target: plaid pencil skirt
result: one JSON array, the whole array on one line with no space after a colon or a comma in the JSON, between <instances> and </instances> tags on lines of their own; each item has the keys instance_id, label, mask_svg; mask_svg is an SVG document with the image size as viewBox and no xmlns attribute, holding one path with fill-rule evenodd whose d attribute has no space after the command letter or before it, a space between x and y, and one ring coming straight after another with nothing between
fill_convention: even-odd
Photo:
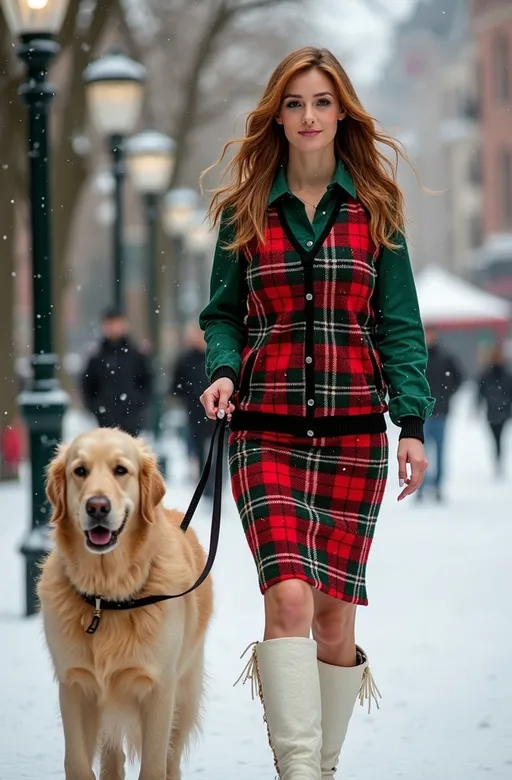
<instances>
[{"instance_id":1,"label":"plaid pencil skirt","mask_svg":"<svg viewBox=\"0 0 512 780\"><path fill-rule=\"evenodd\" d=\"M327 595L358 605L367 605L366 568L377 519L385 490L388 468L388 441L386 433L354 435L318 440L302 440L287 435L247 432L230 433L228 451L233 495L240 515L247 540L256 565L261 593L280 581L299 578Z\"/></svg>"}]
</instances>

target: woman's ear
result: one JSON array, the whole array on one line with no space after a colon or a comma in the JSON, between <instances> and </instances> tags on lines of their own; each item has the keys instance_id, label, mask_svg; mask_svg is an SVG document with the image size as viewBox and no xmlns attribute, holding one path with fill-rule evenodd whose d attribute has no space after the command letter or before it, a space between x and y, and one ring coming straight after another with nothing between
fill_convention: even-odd
<instances>
[{"instance_id":1,"label":"woman's ear","mask_svg":"<svg viewBox=\"0 0 512 780\"><path fill-rule=\"evenodd\" d=\"M164 497L166 492L166 487L158 468L157 462L155 456L144 450L142 453L139 479L140 491L140 512L143 520L150 524L154 523L155 519L155 509L160 503Z\"/></svg>"},{"instance_id":2,"label":"woman's ear","mask_svg":"<svg viewBox=\"0 0 512 780\"><path fill-rule=\"evenodd\" d=\"M56 455L49 464L46 482L46 495L53 508L50 523L54 525L60 525L65 518L67 513L66 496L66 446L61 445L58 450Z\"/></svg>"},{"instance_id":3,"label":"woman's ear","mask_svg":"<svg viewBox=\"0 0 512 780\"><path fill-rule=\"evenodd\" d=\"M282 125L282 118L281 120L280 115L278 115L275 117L277 124Z\"/></svg>"}]
</instances>

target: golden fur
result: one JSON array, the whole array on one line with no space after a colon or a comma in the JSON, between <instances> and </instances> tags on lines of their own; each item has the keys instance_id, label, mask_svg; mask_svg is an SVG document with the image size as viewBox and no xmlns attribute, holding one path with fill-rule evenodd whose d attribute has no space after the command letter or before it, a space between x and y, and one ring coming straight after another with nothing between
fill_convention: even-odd
<instances>
[{"instance_id":1,"label":"golden fur","mask_svg":"<svg viewBox=\"0 0 512 780\"><path fill-rule=\"evenodd\" d=\"M178 527L183 516L162 506L165 488L154 457L141 442L115 429L95 429L76 438L68 447L62 447L48 468L47 495L53 507L54 549L44 563L38 589L43 616L45 635L57 678L65 741L65 780L95 780L92 768L95 757L101 759L100 780L122 780L124 776L124 740L130 758L139 757L141 764L140 780L179 780L182 753L197 723L204 676L203 661L205 636L212 613L212 585L209 577L198 589L184 597L133 610L103 612L96 634L84 633L92 618L93 610L76 591L115 599L181 592L194 583L203 568L206 556L191 528L184 534ZM87 548L84 527L88 521L85 505L90 496L104 496L111 501L110 521L116 529L128 517L113 549L98 555Z\"/></svg>"}]
</instances>

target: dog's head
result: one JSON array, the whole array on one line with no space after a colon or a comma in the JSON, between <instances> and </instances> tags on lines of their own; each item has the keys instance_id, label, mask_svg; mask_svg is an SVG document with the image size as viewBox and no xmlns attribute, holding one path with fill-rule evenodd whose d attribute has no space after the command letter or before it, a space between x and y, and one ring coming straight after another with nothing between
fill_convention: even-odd
<instances>
[{"instance_id":1,"label":"dog's head","mask_svg":"<svg viewBox=\"0 0 512 780\"><path fill-rule=\"evenodd\" d=\"M114 429L95 429L79 436L67 446L61 447L49 466L47 478L47 496L53 508L52 522L61 532L69 534L80 533L87 548L92 553L103 554L113 550L117 546L125 531L136 530L136 526L147 526L155 522L155 510L165 496L165 486L158 469L155 457L141 442L121 431Z\"/></svg>"}]
</instances>

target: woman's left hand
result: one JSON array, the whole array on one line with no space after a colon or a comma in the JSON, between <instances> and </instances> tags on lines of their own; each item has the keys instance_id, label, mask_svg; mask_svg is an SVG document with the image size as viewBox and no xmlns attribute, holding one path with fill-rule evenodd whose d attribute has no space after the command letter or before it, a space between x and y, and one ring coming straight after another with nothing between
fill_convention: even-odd
<instances>
[{"instance_id":1,"label":"woman's left hand","mask_svg":"<svg viewBox=\"0 0 512 780\"><path fill-rule=\"evenodd\" d=\"M400 488L405 484L405 487L398 497L398 501L402 500L409 495L413 494L421 485L428 465L423 444L420 440L412 438L404 438L399 441L398 450L398 459L399 469L398 473ZM409 477L406 464L409 464L411 473Z\"/></svg>"}]
</instances>

